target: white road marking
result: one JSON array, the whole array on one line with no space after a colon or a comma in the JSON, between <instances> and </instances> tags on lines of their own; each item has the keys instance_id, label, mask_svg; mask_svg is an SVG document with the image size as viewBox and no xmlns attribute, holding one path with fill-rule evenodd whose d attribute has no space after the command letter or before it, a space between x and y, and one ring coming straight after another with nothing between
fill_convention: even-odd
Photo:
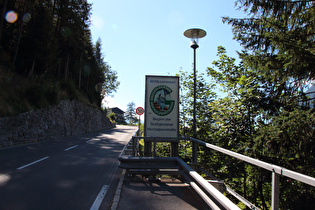
<instances>
[{"instance_id":1,"label":"white road marking","mask_svg":"<svg viewBox=\"0 0 315 210\"><path fill-rule=\"evenodd\" d=\"M123 184L124 179L125 177L126 169L123 169L118 185L116 191L113 201L111 208L111 210L117 210L118 205L120 200L121 192Z\"/></svg>"},{"instance_id":2,"label":"white road marking","mask_svg":"<svg viewBox=\"0 0 315 210\"><path fill-rule=\"evenodd\" d=\"M11 179L11 176L8 174L1 174L0 172L0 186L1 186L7 182Z\"/></svg>"},{"instance_id":3,"label":"white road marking","mask_svg":"<svg viewBox=\"0 0 315 210\"><path fill-rule=\"evenodd\" d=\"M96 198L91 208L89 209L92 210L98 210L105 196L108 189L109 185L104 185Z\"/></svg>"},{"instance_id":4,"label":"white road marking","mask_svg":"<svg viewBox=\"0 0 315 210\"><path fill-rule=\"evenodd\" d=\"M78 145L74 145L74 146L68 148L63 151L67 151L72 149L76 147L78 147Z\"/></svg>"},{"instance_id":5,"label":"white road marking","mask_svg":"<svg viewBox=\"0 0 315 210\"><path fill-rule=\"evenodd\" d=\"M16 169L19 170L20 170L27 167L37 163L44 160L49 158L49 156L47 156L43 158L38 160L25 165L18 168Z\"/></svg>"}]
</instances>

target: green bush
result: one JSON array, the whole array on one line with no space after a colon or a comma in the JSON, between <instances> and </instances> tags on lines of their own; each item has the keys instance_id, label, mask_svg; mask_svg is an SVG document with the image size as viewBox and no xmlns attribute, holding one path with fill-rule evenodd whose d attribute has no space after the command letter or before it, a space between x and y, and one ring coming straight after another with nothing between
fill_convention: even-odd
<instances>
[{"instance_id":1,"label":"green bush","mask_svg":"<svg viewBox=\"0 0 315 210\"><path fill-rule=\"evenodd\" d=\"M49 85L46 90L46 92L45 97L47 102L51 105L58 104L60 100L59 101L59 97L58 94L59 90L56 85Z\"/></svg>"},{"instance_id":2,"label":"green bush","mask_svg":"<svg viewBox=\"0 0 315 210\"><path fill-rule=\"evenodd\" d=\"M38 108L49 105L47 101L46 102L45 90L43 86L39 84L33 84L27 89L25 95L27 100L32 107L37 108Z\"/></svg>"},{"instance_id":3,"label":"green bush","mask_svg":"<svg viewBox=\"0 0 315 210\"><path fill-rule=\"evenodd\" d=\"M115 123L116 122L116 118L117 118L114 112L110 112L112 113L109 113L108 117L112 123Z\"/></svg>"},{"instance_id":4,"label":"green bush","mask_svg":"<svg viewBox=\"0 0 315 210\"><path fill-rule=\"evenodd\" d=\"M79 94L73 82L69 82L63 81L60 86L61 90L66 92L66 97L71 100L79 99Z\"/></svg>"}]
</instances>

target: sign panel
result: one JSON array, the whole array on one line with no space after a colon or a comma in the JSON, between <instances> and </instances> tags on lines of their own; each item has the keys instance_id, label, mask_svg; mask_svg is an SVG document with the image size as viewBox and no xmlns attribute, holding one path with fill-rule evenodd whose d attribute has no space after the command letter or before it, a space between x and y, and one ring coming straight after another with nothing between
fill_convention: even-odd
<instances>
[{"instance_id":1,"label":"sign panel","mask_svg":"<svg viewBox=\"0 0 315 210\"><path fill-rule=\"evenodd\" d=\"M136 110L136 112L138 115L142 115L144 113L144 109L142 107L138 107Z\"/></svg>"},{"instance_id":2,"label":"sign panel","mask_svg":"<svg viewBox=\"0 0 315 210\"><path fill-rule=\"evenodd\" d=\"M145 106L145 136L150 137L178 137L179 131L179 77L165 76L146 76L146 83Z\"/></svg>"}]
</instances>

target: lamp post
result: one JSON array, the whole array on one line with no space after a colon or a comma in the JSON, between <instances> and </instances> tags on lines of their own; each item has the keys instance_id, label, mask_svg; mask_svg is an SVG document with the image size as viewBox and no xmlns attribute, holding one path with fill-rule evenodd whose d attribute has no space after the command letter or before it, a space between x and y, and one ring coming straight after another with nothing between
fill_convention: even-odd
<instances>
[{"instance_id":1,"label":"lamp post","mask_svg":"<svg viewBox=\"0 0 315 210\"><path fill-rule=\"evenodd\" d=\"M206 36L206 31L202 30L203 29L191 28L193 29L189 29L184 32L184 36L191 39L191 48L193 48L194 52L194 69L193 67L194 73L194 78L193 76L194 82L194 88L193 107L193 138L195 138L197 137L196 132L196 50L199 46L198 44L199 38L202 38ZM194 141L193 143L193 163L196 164L197 162L197 145Z\"/></svg>"}]
</instances>

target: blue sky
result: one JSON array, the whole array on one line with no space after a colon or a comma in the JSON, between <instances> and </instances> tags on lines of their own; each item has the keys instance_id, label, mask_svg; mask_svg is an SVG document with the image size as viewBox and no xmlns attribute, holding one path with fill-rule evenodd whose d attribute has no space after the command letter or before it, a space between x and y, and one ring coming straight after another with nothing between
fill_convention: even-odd
<instances>
[{"instance_id":1,"label":"blue sky","mask_svg":"<svg viewBox=\"0 0 315 210\"><path fill-rule=\"evenodd\" d=\"M233 17L245 17L243 11L238 10L235 6L234 0L222 0L218 1L208 0L195 0L193 1L183 0L89 0L93 3L92 10L92 20L91 31L94 44L99 37L102 41L102 49L105 60L113 69L118 72L118 78L120 85L113 97L106 97L104 104L107 107L118 107L123 110L127 110L127 104L133 101L137 107L140 106L144 107L145 81L145 75L175 75L181 69L184 71L192 71L193 55L193 51L190 47L190 40L183 35L184 31L191 28L199 28L203 29L207 32L207 36L199 40L199 47L197 51L197 57L196 68L199 73L205 71L207 67L212 66L212 62L216 60L217 46L221 45L226 47L227 51L230 56L237 57L236 51L242 49L238 43L233 38L231 26L222 23L222 17L226 16Z\"/></svg>"}]
</instances>

